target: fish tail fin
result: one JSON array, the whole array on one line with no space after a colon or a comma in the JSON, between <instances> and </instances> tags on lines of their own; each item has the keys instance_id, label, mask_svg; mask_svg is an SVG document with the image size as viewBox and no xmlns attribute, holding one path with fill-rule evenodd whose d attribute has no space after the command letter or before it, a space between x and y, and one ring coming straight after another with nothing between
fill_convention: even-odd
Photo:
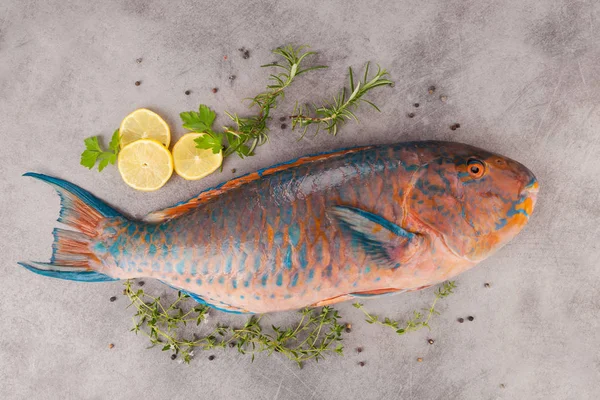
<instances>
[{"instance_id":1,"label":"fish tail fin","mask_svg":"<svg viewBox=\"0 0 600 400\"><path fill-rule=\"evenodd\" d=\"M32 272L40 275L67 280L70 280L84 282L98 282L115 281L120 279L113 278L108 275L94 271L84 267L79 267L63 266L52 263L36 262L31 261L29 262L18 262L18 264Z\"/></svg>"},{"instance_id":2,"label":"fish tail fin","mask_svg":"<svg viewBox=\"0 0 600 400\"><path fill-rule=\"evenodd\" d=\"M77 231L55 228L53 232L54 239L52 256L49 263L41 262L18 262L21 266L35 273L45 276L69 280L89 282L97 282L119 280L97 270L102 268L103 264L94 250L93 245L94 239L102 233L99 226L101 221L108 218L122 217L121 214L88 192L71 183L58 178L36 173L27 173L23 175L44 181L55 188L61 198L61 208L58 221L76 229Z\"/></svg>"}]
</instances>

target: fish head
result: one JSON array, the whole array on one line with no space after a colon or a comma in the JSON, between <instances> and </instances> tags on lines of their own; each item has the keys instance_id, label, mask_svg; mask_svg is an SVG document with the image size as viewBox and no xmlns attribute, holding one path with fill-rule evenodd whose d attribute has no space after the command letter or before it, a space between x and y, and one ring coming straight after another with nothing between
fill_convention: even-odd
<instances>
[{"instance_id":1,"label":"fish head","mask_svg":"<svg viewBox=\"0 0 600 400\"><path fill-rule=\"evenodd\" d=\"M433 230L442 236L445 244L455 254L462 258L477 262L487 257L504 245L520 232L529 220L535 206L539 184L533 173L523 165L506 157L469 146L450 143L437 142L433 150L420 154L421 166L415 174L409 202L410 213Z\"/></svg>"}]
</instances>

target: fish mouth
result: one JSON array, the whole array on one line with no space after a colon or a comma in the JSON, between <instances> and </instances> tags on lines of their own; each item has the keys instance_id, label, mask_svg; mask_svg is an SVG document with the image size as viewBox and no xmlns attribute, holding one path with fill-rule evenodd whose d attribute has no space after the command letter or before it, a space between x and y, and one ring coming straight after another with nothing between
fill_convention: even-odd
<instances>
[{"instance_id":1,"label":"fish mouth","mask_svg":"<svg viewBox=\"0 0 600 400\"><path fill-rule=\"evenodd\" d=\"M533 177L528 184L524 187L524 191L531 194L537 194L539 190L539 183L535 177Z\"/></svg>"},{"instance_id":2,"label":"fish mouth","mask_svg":"<svg viewBox=\"0 0 600 400\"><path fill-rule=\"evenodd\" d=\"M526 214L529 219L534 209L537 199L537 195L539 191L539 183L535 177L532 177L528 184L523 188L522 195L523 200L522 203L522 207Z\"/></svg>"}]
</instances>

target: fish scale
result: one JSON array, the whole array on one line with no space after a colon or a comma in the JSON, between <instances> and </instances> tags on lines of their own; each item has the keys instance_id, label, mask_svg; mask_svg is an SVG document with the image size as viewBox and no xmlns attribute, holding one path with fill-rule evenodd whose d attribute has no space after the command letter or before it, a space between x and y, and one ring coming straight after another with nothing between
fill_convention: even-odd
<instances>
[{"instance_id":1,"label":"fish scale","mask_svg":"<svg viewBox=\"0 0 600 400\"><path fill-rule=\"evenodd\" d=\"M63 199L61 217L81 232L84 239L58 234L55 242L56 254L51 263L22 263L26 268L43 275L75 280L100 281L138 277L152 277L192 295L197 300L231 312L268 312L329 304L359 296L372 296L420 289L442 281L470 268L505 244L525 225L534 207L538 184L531 172L513 160L466 145L446 142L412 142L393 145L363 147L304 157L231 180L175 206L150 214L142 221L129 220L85 191L65 181L38 174L28 174L53 184Z\"/></svg>"},{"instance_id":2,"label":"fish scale","mask_svg":"<svg viewBox=\"0 0 600 400\"><path fill-rule=\"evenodd\" d=\"M249 192L262 193L256 207L265 213L265 232L273 231L273 240L264 241L265 236L257 235L243 242L243 249L234 249L229 238L241 236L240 225L231 221L245 220L247 197L239 193L224 201L218 199L199 207L184 218L175 219L164 223L168 246L180 242L182 238L167 232L185 232L184 243L191 236L195 237L197 243L211 243L210 251L201 256L209 260L208 286L220 288L224 290L214 290L211 300L228 301L239 288L236 281L244 279L240 262L253 253L261 266L248 286L248 291L254 296L289 300L298 295L302 290L317 291L324 285L339 286L343 273L349 266L347 248L339 232L330 229L325 212L327 205L340 200L343 204L357 205L361 193L365 202L371 196L379 197L376 186L359 192L356 185L331 185L329 180L321 179L337 169L341 171L345 182L351 182L373 174L373 169L364 164L364 155L359 153L355 157L327 165L307 165L292 171L283 171L272 178L253 182L240 189ZM305 209L308 202L313 204L313 221L318 220L326 224L322 229L321 240L327 242L331 252L325 260L320 254L315 254L316 231L305 229L309 224L297 217L298 209ZM313 279L311 287L293 290L298 287L298 282L307 282L310 271L300 263L300 254L303 246L308 258L315 260L319 257L324 262L311 264L311 269L321 271L317 279ZM294 176L309 176L317 176L311 186L301 184ZM171 262L193 263L193 258L185 258L182 254ZM289 235L291 226L297 226L299 231L298 241ZM202 293L201 287L195 287L193 281L188 289L194 293ZM238 269L227 271L227 260ZM278 288L286 287L286 293L278 293ZM248 296L248 292L240 290L238 295ZM169 279L162 270L161 279ZM237 288L232 287L235 279Z\"/></svg>"}]
</instances>

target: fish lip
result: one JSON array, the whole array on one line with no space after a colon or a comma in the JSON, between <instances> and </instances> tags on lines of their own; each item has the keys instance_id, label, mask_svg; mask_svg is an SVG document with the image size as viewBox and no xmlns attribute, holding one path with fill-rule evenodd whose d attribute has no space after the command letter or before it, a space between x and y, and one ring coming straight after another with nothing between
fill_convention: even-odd
<instances>
[{"instance_id":1,"label":"fish lip","mask_svg":"<svg viewBox=\"0 0 600 400\"><path fill-rule=\"evenodd\" d=\"M524 187L523 191L532 194L537 194L539 191L539 183L535 177L532 177L528 184Z\"/></svg>"},{"instance_id":2,"label":"fish lip","mask_svg":"<svg viewBox=\"0 0 600 400\"><path fill-rule=\"evenodd\" d=\"M539 183L533 174L529 182L523 189L521 193L521 202L525 202L526 198L530 200L529 204L525 203L524 209L523 209L528 221L531 216L534 210L537 200L539 189Z\"/></svg>"}]
</instances>

